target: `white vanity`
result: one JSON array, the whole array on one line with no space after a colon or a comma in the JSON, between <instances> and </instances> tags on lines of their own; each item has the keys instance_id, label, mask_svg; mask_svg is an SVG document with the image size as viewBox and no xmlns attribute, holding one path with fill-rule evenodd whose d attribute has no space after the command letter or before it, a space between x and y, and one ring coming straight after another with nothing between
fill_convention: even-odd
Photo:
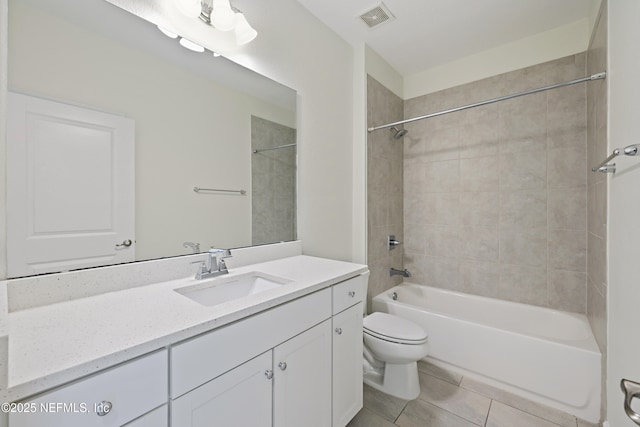
<instances>
[{"instance_id":1,"label":"white vanity","mask_svg":"<svg viewBox=\"0 0 640 427\"><path fill-rule=\"evenodd\" d=\"M207 306L181 294L178 290L199 285L195 279L188 278L134 287L114 292L14 312L4 315L9 332L9 386L3 393L3 402L12 402L8 419L9 427L73 426L183 427L196 426L345 426L362 406L362 315L368 277L367 266L298 255L234 268L222 278L228 283L234 277L257 275L287 280L282 285L258 293ZM56 337L49 336L55 328Z\"/></svg>"}]
</instances>

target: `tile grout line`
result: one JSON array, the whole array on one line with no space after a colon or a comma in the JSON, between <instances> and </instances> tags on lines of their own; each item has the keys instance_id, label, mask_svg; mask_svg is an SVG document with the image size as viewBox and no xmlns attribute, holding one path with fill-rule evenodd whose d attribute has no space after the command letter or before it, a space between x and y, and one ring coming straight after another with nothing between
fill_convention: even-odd
<instances>
[{"instance_id":1,"label":"tile grout line","mask_svg":"<svg viewBox=\"0 0 640 427\"><path fill-rule=\"evenodd\" d=\"M495 399L491 399L488 412L487 413L487 414L484 425L483 427L486 427L488 423L490 412L491 414L491 410L494 400Z\"/></svg>"}]
</instances>

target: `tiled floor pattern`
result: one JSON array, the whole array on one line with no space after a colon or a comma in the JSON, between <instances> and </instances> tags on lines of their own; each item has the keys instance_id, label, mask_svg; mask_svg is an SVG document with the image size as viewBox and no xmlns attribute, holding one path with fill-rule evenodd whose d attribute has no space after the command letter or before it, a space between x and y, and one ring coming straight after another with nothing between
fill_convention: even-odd
<instances>
[{"instance_id":1,"label":"tiled floor pattern","mask_svg":"<svg viewBox=\"0 0 640 427\"><path fill-rule=\"evenodd\" d=\"M364 392L364 407L346 427L538 427L596 427L563 412L529 401L461 375L441 369L428 363L419 362L421 393L419 398L409 402L386 395L365 385Z\"/></svg>"}]
</instances>

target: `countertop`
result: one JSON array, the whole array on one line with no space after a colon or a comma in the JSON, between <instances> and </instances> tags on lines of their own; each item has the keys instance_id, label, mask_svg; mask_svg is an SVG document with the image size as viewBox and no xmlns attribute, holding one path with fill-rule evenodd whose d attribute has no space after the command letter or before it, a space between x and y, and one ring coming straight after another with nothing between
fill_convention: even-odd
<instances>
[{"instance_id":1,"label":"countertop","mask_svg":"<svg viewBox=\"0 0 640 427\"><path fill-rule=\"evenodd\" d=\"M300 255L231 269L228 277L256 271L292 280L278 288L210 307L202 306L173 290L200 283L192 277L164 282L8 313L6 297L6 283L2 285L0 305L1 312L0 327L8 336L8 360L7 387L0 391L0 401L5 402L15 401L49 389L147 353L170 345L300 297L369 271L364 265Z\"/></svg>"}]
</instances>

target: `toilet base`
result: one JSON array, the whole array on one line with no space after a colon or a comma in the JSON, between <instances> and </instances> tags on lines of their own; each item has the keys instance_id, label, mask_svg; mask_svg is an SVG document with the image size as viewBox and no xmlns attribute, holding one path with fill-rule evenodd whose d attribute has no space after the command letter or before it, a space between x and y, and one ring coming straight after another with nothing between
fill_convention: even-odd
<instances>
[{"instance_id":1,"label":"toilet base","mask_svg":"<svg viewBox=\"0 0 640 427\"><path fill-rule=\"evenodd\" d=\"M415 400L420 394L420 386L417 365L417 361L404 364L398 364L386 363L384 368L376 368L371 366L364 369L363 378L364 383L386 394L405 400Z\"/></svg>"}]
</instances>

